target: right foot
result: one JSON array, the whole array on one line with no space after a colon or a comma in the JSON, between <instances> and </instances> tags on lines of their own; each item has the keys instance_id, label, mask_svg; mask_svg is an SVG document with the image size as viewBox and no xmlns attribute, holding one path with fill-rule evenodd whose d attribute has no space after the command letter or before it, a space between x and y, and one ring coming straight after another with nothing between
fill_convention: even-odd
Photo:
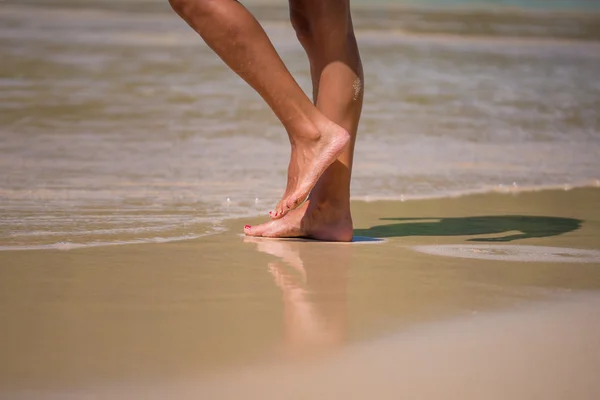
<instances>
[{"instance_id":1,"label":"right foot","mask_svg":"<svg viewBox=\"0 0 600 400\"><path fill-rule=\"evenodd\" d=\"M349 208L345 208L322 205L315 205L309 200L298 208L293 210L280 219L270 221L257 226L251 226L247 225L244 229L244 233L248 236L278 238L288 238L299 237L325 241L331 241L348 242L352 240L353 232L352 221Z\"/></svg>"},{"instance_id":2,"label":"right foot","mask_svg":"<svg viewBox=\"0 0 600 400\"><path fill-rule=\"evenodd\" d=\"M292 150L288 173L288 178L286 190L282 199L270 214L272 219L281 219L290 211L296 209L307 197L323 173L338 157L343 151L350 138L348 132L333 122L327 121L318 128L318 133L310 138L295 138L292 144Z\"/></svg>"}]
</instances>

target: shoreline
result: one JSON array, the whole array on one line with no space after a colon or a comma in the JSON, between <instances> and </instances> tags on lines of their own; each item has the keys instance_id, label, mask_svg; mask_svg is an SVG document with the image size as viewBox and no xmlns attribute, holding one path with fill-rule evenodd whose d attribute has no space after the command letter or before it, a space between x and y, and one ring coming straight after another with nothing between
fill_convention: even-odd
<instances>
[{"instance_id":1,"label":"shoreline","mask_svg":"<svg viewBox=\"0 0 600 400\"><path fill-rule=\"evenodd\" d=\"M211 230L210 232L198 233L189 233L175 237L162 237L158 235L150 238L137 238L124 241L114 241L108 242L96 241L85 243L69 241L61 241L53 243L26 245L0 245L0 252L57 250L62 251L69 251L78 249L109 246L146 245L174 242L191 241L225 233L229 229L225 226L232 226L239 221L262 219L267 222L266 217L258 211L244 216L233 216L205 223L200 226ZM509 185L499 185L477 190L454 192L435 195L366 196L357 196L350 198L354 208L362 208L361 202L367 204L377 202L415 202L432 200L459 199L472 196L501 195L517 196L523 194L545 192L568 192L573 190L588 189L594 190L600 187L600 180L596 179L575 184L527 186Z\"/></svg>"}]
</instances>

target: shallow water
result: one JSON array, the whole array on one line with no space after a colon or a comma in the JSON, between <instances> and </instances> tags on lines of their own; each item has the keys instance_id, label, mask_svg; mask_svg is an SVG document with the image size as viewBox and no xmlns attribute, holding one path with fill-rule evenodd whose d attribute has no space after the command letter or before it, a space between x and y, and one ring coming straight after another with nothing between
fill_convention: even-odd
<instances>
[{"instance_id":1,"label":"shallow water","mask_svg":"<svg viewBox=\"0 0 600 400\"><path fill-rule=\"evenodd\" d=\"M169 8L167 1L51 1L6 1L0 4L0 150L0 250L173 240L219 232L222 219L265 213L275 204L284 187L289 150L285 133L258 95L230 71ZM485 3L455 2L460 8L389 8L358 2L354 16L366 77L365 106L357 145L353 189L354 198L408 198L555 185L598 185L600 177L600 15L576 10L563 10L565 2L552 2L551 11L514 10L515 1L486 11ZM287 22L285 3L251 7L267 29L282 57L307 93L311 91L306 58ZM529 2L525 5L536 9L540 3Z\"/></svg>"}]
</instances>

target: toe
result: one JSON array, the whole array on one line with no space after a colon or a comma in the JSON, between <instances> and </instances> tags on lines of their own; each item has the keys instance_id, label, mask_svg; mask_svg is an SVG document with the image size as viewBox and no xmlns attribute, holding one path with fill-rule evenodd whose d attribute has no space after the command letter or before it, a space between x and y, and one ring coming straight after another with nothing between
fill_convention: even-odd
<instances>
[{"instance_id":1,"label":"toe","mask_svg":"<svg viewBox=\"0 0 600 400\"><path fill-rule=\"evenodd\" d=\"M271 219L275 220L278 219L282 218L285 214L283 209L283 205L284 203L282 199L277 205L274 210L269 213Z\"/></svg>"},{"instance_id":2,"label":"toe","mask_svg":"<svg viewBox=\"0 0 600 400\"><path fill-rule=\"evenodd\" d=\"M297 208L298 208L299 205L303 203L303 202L307 196L307 195L301 193L289 198L286 203L285 205L286 207L285 211L286 213Z\"/></svg>"},{"instance_id":3,"label":"toe","mask_svg":"<svg viewBox=\"0 0 600 400\"><path fill-rule=\"evenodd\" d=\"M269 222L254 226L246 225L244 228L244 233L248 236L263 236L263 233L268 229L270 222Z\"/></svg>"},{"instance_id":4,"label":"toe","mask_svg":"<svg viewBox=\"0 0 600 400\"><path fill-rule=\"evenodd\" d=\"M290 198L286 204L286 208L289 210L293 210L293 209L297 208L299 201L297 198Z\"/></svg>"},{"instance_id":5,"label":"toe","mask_svg":"<svg viewBox=\"0 0 600 400\"><path fill-rule=\"evenodd\" d=\"M280 207L281 202L279 202L275 207L273 210L269 211L269 217L274 220L277 219L278 211Z\"/></svg>"},{"instance_id":6,"label":"toe","mask_svg":"<svg viewBox=\"0 0 600 400\"><path fill-rule=\"evenodd\" d=\"M277 213L274 219L280 219L285 216L288 212L289 210L283 207Z\"/></svg>"}]
</instances>

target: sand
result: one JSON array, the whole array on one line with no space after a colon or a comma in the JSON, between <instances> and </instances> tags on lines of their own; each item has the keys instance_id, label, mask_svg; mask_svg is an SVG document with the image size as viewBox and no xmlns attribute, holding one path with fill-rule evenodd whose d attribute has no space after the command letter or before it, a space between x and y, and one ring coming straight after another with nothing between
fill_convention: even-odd
<instances>
[{"instance_id":1,"label":"sand","mask_svg":"<svg viewBox=\"0 0 600 400\"><path fill-rule=\"evenodd\" d=\"M493 193L445 199L353 203L357 242L346 244L290 240L246 239L240 234L244 223L256 223L261 220L226 221L227 232L195 240L157 244L113 246L78 249L0 252L0 399L35 398L251 398L431 398L592 399L600 396L600 384L596 378L600 361L600 188L516 193Z\"/></svg>"}]
</instances>

